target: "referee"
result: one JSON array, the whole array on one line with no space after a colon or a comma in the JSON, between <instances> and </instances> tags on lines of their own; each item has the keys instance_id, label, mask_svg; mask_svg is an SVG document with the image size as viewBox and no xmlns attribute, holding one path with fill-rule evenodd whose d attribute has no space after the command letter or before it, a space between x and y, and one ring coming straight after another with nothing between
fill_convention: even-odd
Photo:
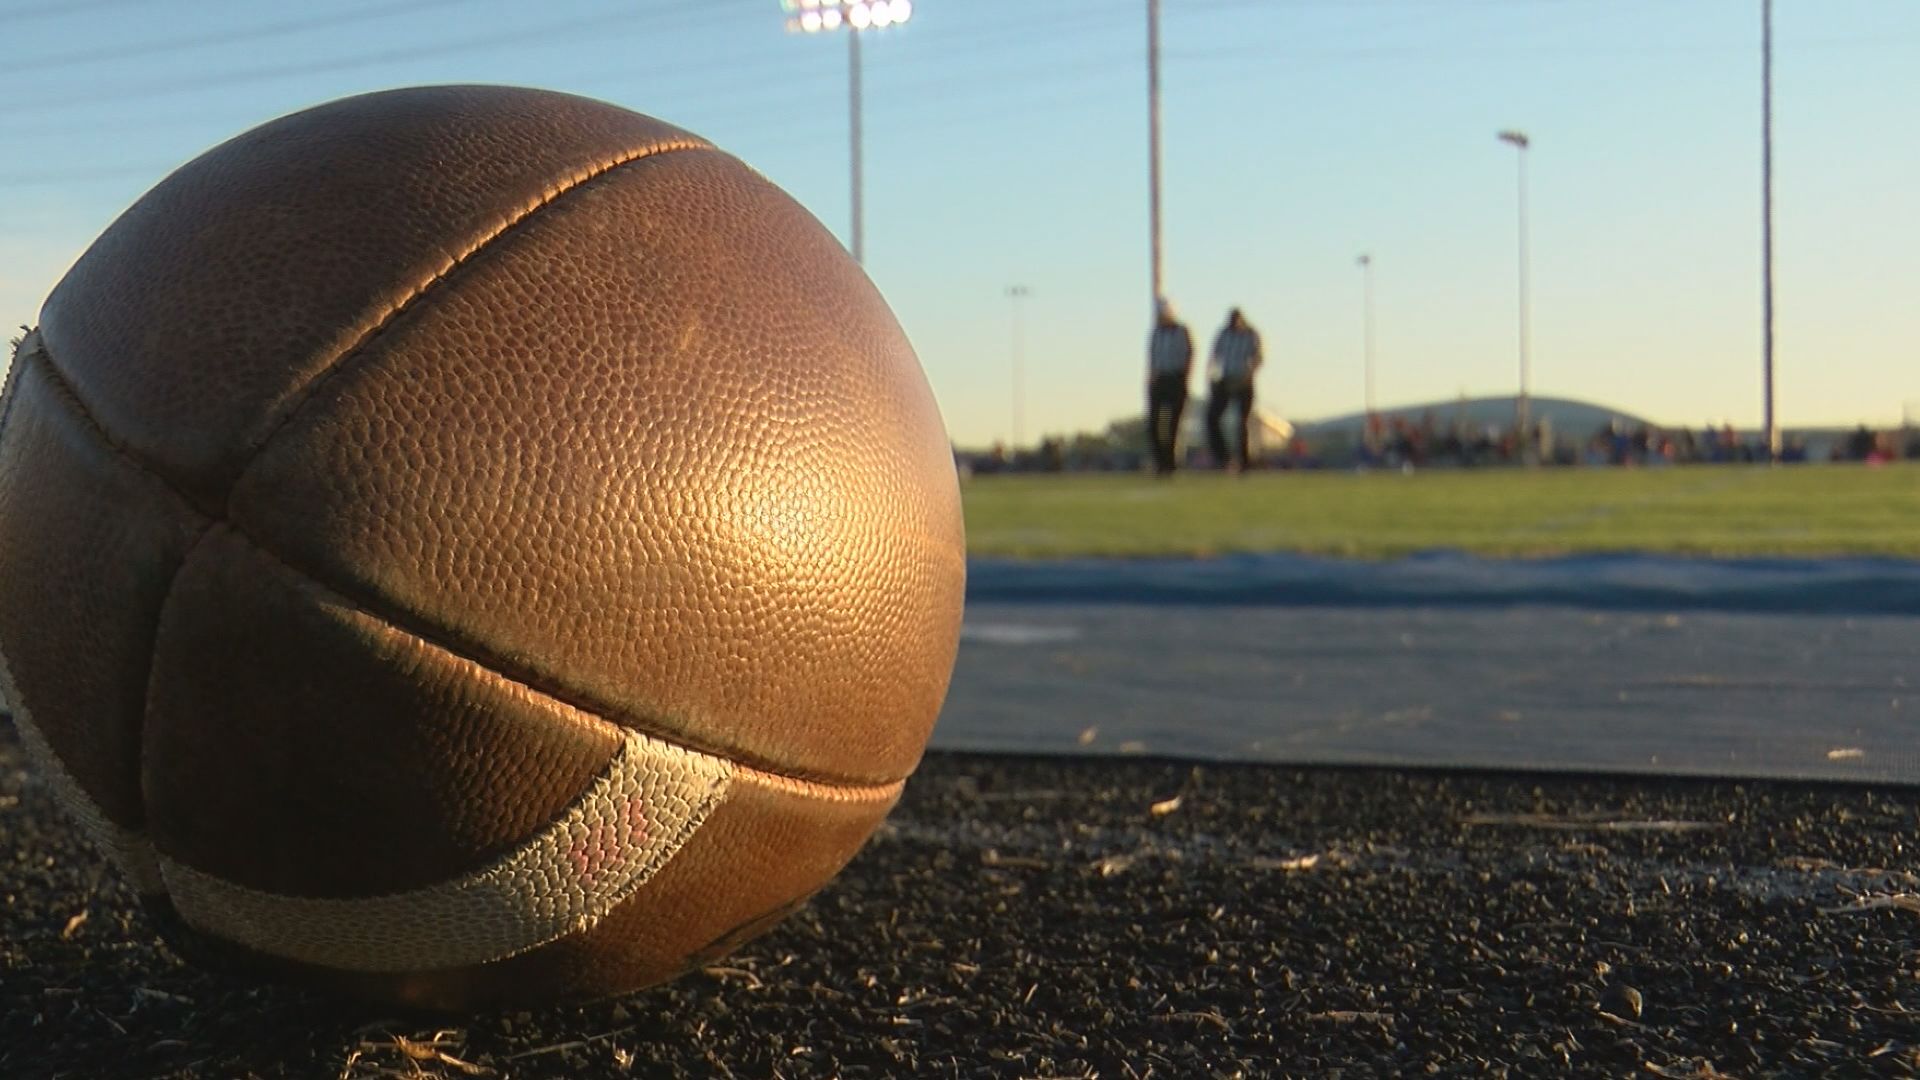
<instances>
[{"instance_id":1,"label":"referee","mask_svg":"<svg viewBox=\"0 0 1920 1080\"><path fill-rule=\"evenodd\" d=\"M1156 473L1165 476L1175 472L1180 424L1187 400L1193 343L1188 328L1177 319L1170 301L1163 298L1158 302L1155 324L1148 342L1148 403L1146 433Z\"/></svg>"},{"instance_id":2,"label":"referee","mask_svg":"<svg viewBox=\"0 0 1920 1080\"><path fill-rule=\"evenodd\" d=\"M1209 369L1210 391L1206 420L1210 451L1216 463L1230 471L1238 471L1247 467L1249 456L1249 421L1253 406L1253 380L1263 361L1261 339L1238 307L1231 310L1227 321L1214 339ZM1235 437L1231 451L1222 428L1222 419L1229 409L1235 413Z\"/></svg>"}]
</instances>

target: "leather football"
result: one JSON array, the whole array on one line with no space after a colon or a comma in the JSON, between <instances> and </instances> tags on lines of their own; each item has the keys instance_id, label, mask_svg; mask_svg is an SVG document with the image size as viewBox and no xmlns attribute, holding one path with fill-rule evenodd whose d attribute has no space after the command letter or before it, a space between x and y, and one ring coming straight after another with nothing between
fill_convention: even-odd
<instances>
[{"instance_id":1,"label":"leather football","mask_svg":"<svg viewBox=\"0 0 1920 1080\"><path fill-rule=\"evenodd\" d=\"M272 121L189 162L129 208L59 281L14 357L0 414L0 686L46 782L123 872L185 956L391 1002L449 1008L607 996L674 977L767 928L830 880L882 821L923 752L953 668L963 599L964 543L952 452L922 370L883 298L830 234L774 184L692 134L602 102L522 88L415 88L353 97Z\"/></svg>"}]
</instances>

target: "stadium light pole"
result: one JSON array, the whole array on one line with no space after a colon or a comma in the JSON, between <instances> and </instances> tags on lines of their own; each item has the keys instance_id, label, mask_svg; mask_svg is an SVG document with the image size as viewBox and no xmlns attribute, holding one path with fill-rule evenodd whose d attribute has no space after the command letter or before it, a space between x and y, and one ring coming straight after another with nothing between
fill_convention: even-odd
<instances>
[{"instance_id":1,"label":"stadium light pole","mask_svg":"<svg viewBox=\"0 0 1920 1080\"><path fill-rule=\"evenodd\" d=\"M1372 260L1370 254L1363 253L1356 259L1362 273L1363 293L1362 317L1363 327L1364 402L1367 428L1370 438L1376 410L1373 323Z\"/></svg>"},{"instance_id":2,"label":"stadium light pole","mask_svg":"<svg viewBox=\"0 0 1920 1080\"><path fill-rule=\"evenodd\" d=\"M1524 132L1510 129L1498 132L1497 139L1515 146L1517 165L1518 276L1518 323L1520 384L1516 404L1516 426L1524 460L1530 456L1527 451L1531 416L1529 344L1529 269L1526 168L1526 159L1531 140Z\"/></svg>"},{"instance_id":3,"label":"stadium light pole","mask_svg":"<svg viewBox=\"0 0 1920 1080\"><path fill-rule=\"evenodd\" d=\"M861 66L859 45L860 33L857 27L847 32L849 63L850 230L851 252L857 264L864 265L863 224L863 174Z\"/></svg>"},{"instance_id":4,"label":"stadium light pole","mask_svg":"<svg viewBox=\"0 0 1920 1080\"><path fill-rule=\"evenodd\" d=\"M1160 0L1147 0L1149 168L1150 270L1153 309L1157 311L1165 297L1163 269L1161 176L1162 172L1161 135L1159 23Z\"/></svg>"},{"instance_id":5,"label":"stadium light pole","mask_svg":"<svg viewBox=\"0 0 1920 1080\"><path fill-rule=\"evenodd\" d=\"M1023 301L1032 294L1028 286L1016 284L1007 287L1005 293L1009 300L1011 340L1010 345L1011 389L1011 446L1016 449L1020 446L1023 435L1024 389L1023 380L1023 334L1022 313Z\"/></svg>"},{"instance_id":6,"label":"stadium light pole","mask_svg":"<svg viewBox=\"0 0 1920 1080\"><path fill-rule=\"evenodd\" d=\"M849 248L857 263L864 263L862 104L860 38L863 32L906 23L913 13L912 0L781 0L787 15L786 26L789 32L806 34L827 33L844 30L848 37L849 83L850 211Z\"/></svg>"},{"instance_id":7,"label":"stadium light pole","mask_svg":"<svg viewBox=\"0 0 1920 1080\"><path fill-rule=\"evenodd\" d=\"M1762 0L1762 211L1763 405L1765 434L1769 462L1779 462L1781 445L1775 405L1773 251L1772 133L1772 0Z\"/></svg>"}]
</instances>

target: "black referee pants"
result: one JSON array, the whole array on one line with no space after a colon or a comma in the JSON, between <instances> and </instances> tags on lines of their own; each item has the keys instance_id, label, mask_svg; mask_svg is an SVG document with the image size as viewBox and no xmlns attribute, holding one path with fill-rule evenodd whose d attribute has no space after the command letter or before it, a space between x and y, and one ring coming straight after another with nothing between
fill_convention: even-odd
<instances>
[{"instance_id":1,"label":"black referee pants","mask_svg":"<svg viewBox=\"0 0 1920 1080\"><path fill-rule=\"evenodd\" d=\"M1253 387L1251 379L1222 379L1211 383L1206 421L1209 449L1217 466L1224 468L1231 466L1246 467L1249 459L1249 420L1253 405ZM1234 415L1234 438L1230 446L1222 425L1223 418L1230 410Z\"/></svg>"},{"instance_id":2,"label":"black referee pants","mask_svg":"<svg viewBox=\"0 0 1920 1080\"><path fill-rule=\"evenodd\" d=\"M1180 424L1188 398L1186 377L1182 374L1162 374L1151 377L1149 382L1146 432L1150 451L1156 471L1165 474L1175 471Z\"/></svg>"}]
</instances>

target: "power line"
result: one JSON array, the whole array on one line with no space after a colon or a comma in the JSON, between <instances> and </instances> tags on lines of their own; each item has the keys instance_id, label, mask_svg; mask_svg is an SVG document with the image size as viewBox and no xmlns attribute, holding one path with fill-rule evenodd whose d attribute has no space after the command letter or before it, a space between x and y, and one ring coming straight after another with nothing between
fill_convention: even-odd
<instances>
[{"instance_id":1,"label":"power line","mask_svg":"<svg viewBox=\"0 0 1920 1080\"><path fill-rule=\"evenodd\" d=\"M1299 48L1286 44L1249 44L1200 49L1167 50L1166 56L1187 60L1230 59L1344 60L1393 59L1407 57L1437 57L1476 61L1492 56L1541 55L1584 57L1690 55L1746 55L1751 46L1735 43L1538 46L1526 43L1477 47L1387 46L1340 48ZM1794 52L1828 48L1909 47L1912 40L1882 35L1864 35L1796 41Z\"/></svg>"},{"instance_id":2,"label":"power line","mask_svg":"<svg viewBox=\"0 0 1920 1080\"><path fill-rule=\"evenodd\" d=\"M282 64L233 70L195 79L153 81L120 85L82 96L55 95L9 101L13 108L45 111L80 106L117 103L129 99L147 99L235 85L273 81L290 77L356 70L398 62L523 46L530 41L564 39L580 31L626 24L627 31L662 29L705 19L704 11L672 8L663 14L680 18L662 19L659 26L629 10L530 28L476 36L429 46L407 46L356 56L298 64Z\"/></svg>"},{"instance_id":3,"label":"power line","mask_svg":"<svg viewBox=\"0 0 1920 1080\"><path fill-rule=\"evenodd\" d=\"M79 168L67 170L31 171L12 173L0 173L0 188L22 188L62 186L110 179L114 180L142 176L158 178L171 166L146 167L132 166L112 166L104 168Z\"/></svg>"},{"instance_id":4,"label":"power line","mask_svg":"<svg viewBox=\"0 0 1920 1080\"><path fill-rule=\"evenodd\" d=\"M23 73L88 64L117 61L211 46L265 40L286 34L344 24L470 4L470 0L417 0L406 4L387 2L369 4L324 15L282 21L220 33L171 38L127 47L84 50L33 57L9 64L0 71L0 78Z\"/></svg>"},{"instance_id":5,"label":"power line","mask_svg":"<svg viewBox=\"0 0 1920 1080\"><path fill-rule=\"evenodd\" d=\"M975 85L978 91L967 99L998 109L1005 95L1027 100L1035 87L1058 82L1082 82L1081 90L1101 89L1084 76L1131 71L1135 63L1129 55L1113 55L1067 64L1053 62L960 77L944 76L901 81L876 111L889 116L895 107L919 111L924 97L947 89ZM178 162L137 167L118 164L57 170L33 170L0 174L0 189L60 186L144 176L158 178ZM717 103L740 107L739 116L767 120L783 133L794 131L792 115L769 116L762 105L765 93L756 87L747 87L739 94L720 99L703 94L698 105L707 106ZM650 102L644 107L659 114L672 113L674 102ZM723 115L713 122L731 127ZM817 135L807 134L806 140L817 140ZM671 114L660 118L673 122Z\"/></svg>"},{"instance_id":6,"label":"power line","mask_svg":"<svg viewBox=\"0 0 1920 1080\"><path fill-rule=\"evenodd\" d=\"M1034 88L1065 82L1076 84L1054 104L1082 100L1086 94L1105 91L1100 81L1106 76L1134 74L1139 62L1130 52L1057 61L1050 55L1034 63L900 80L891 85L886 99L919 113L928 97L945 97L948 91L967 89L966 102L983 106L981 112L998 111L1007 96L1021 101L1023 113L1029 111ZM762 106L766 92L758 85L729 87L736 92L722 95L706 91L647 100L635 106L673 123L677 114L706 113L702 127L724 127L738 134L766 129L761 125L730 122L730 115L779 125L778 137L754 142L762 148L818 139L818 135L795 129L795 113L768 114ZM1212 59L1257 62L1283 56L1301 60L1386 59L1407 55L1408 49L1308 50L1229 46L1217 49L1169 51L1169 55L1184 60ZM116 164L104 167L0 173L0 189L47 187L163 174L172 164L133 168ZM1220 65L1181 78L1183 89L1196 89L1242 75L1244 66ZM840 76L822 69L815 78L783 77L780 85L789 93L817 84L824 94ZM622 82L631 88L636 68L627 68L572 80L573 85ZM710 61L695 60L683 65L639 69L649 75L685 74L709 70ZM969 40L977 48L943 51L943 59L982 51L985 40ZM896 66L882 61L872 65L882 79ZM893 112L883 103L875 112L883 119ZM795 49L790 55L801 58L805 53ZM792 141L780 136L797 135Z\"/></svg>"},{"instance_id":7,"label":"power line","mask_svg":"<svg viewBox=\"0 0 1920 1080\"><path fill-rule=\"evenodd\" d=\"M116 87L82 98L49 99L11 103L32 108L35 113L61 112L66 106L85 107L121 101L133 102L234 83L265 81L278 76L375 67L396 60L452 55L523 43L533 34L489 35L435 46L397 49L382 53L317 61L303 66L247 69L213 74L194 80L152 83L136 87ZM1030 39L1035 29L1066 28L1118 21L1116 16L1132 14L1103 5L1054 12L1054 17L1008 27L996 24L980 32L949 34L947 39L970 47L942 49L941 59L952 60L991 51L1006 41ZM664 75L712 72L714 62L704 59L678 65L643 67L630 63L600 72L570 75L568 84L577 85ZM84 124L87 131L106 132L228 123L226 114L199 113L162 119L126 118ZM40 123L0 123L0 134L9 137L61 134L73 131L77 125L69 120ZM538 38L571 37L576 30L602 25L609 17L602 16L544 28ZM780 54L787 66L812 65L805 50L787 49ZM882 54L875 55L873 67L882 73L891 66ZM461 0L425 0L416 7L436 6ZM782 75L779 85L790 91L797 81ZM764 88L747 88L756 99L764 99ZM764 82L769 64L754 68ZM256 116L235 117L238 124L256 120ZM633 18L630 12L615 19Z\"/></svg>"},{"instance_id":8,"label":"power line","mask_svg":"<svg viewBox=\"0 0 1920 1080\"><path fill-rule=\"evenodd\" d=\"M1450 11L1519 7L1534 8L1551 3L1572 5L1577 4L1614 5L1618 0L1449 0L1444 5L1428 0L1283 0L1188 0L1174 9L1211 11L1251 8L1266 11L1281 10L1335 9L1345 11L1360 9L1439 10L1443 13Z\"/></svg>"},{"instance_id":9,"label":"power line","mask_svg":"<svg viewBox=\"0 0 1920 1080\"><path fill-rule=\"evenodd\" d=\"M1028 112L1034 87L1068 80L1077 84L1051 104L1067 104L1103 88L1097 84L1101 76L1133 73L1138 61L1132 54L1075 58L1074 62L1061 63L1049 55L1038 64L1016 65L991 71L901 80L887 98L920 110L916 103L951 89L970 88L966 101L999 107L998 98L1010 94L1021 101L1023 113ZM748 134L765 128L750 121L762 119L780 128L772 140L754 139L756 148L786 145L788 135L799 135L795 142L818 138L795 128L793 113L768 114L762 106L766 95L762 86L729 83L730 95L692 89L680 95L641 102L638 107L673 122L676 113L702 114L701 129L723 128L740 135L743 127L728 116L738 106ZM0 189L40 188L163 175L182 158L170 163L131 168L117 161L98 167L0 172ZM1265 60L1283 56L1297 59L1390 58L1416 51L1398 48L1305 50L1246 46L1228 46L1216 49L1169 52L1182 59L1232 59ZM680 66L626 67L605 73L604 81L631 84L637 78L711 70L710 60L693 60ZM963 34L951 39L965 41L971 48L941 50L943 60L988 51L999 34ZM1182 86L1192 88L1241 74L1232 67L1215 67L1182 77ZM783 77L779 84L787 94L817 83L824 89L839 77L821 69L817 78ZM584 25L600 26L609 20L604 16L548 28L550 34L574 33ZM1095 22L1111 13L1112 9L1079 9L1067 22ZM446 44L441 51L458 51L490 37ZM873 65L880 76L907 65L882 62ZM206 115L182 118L185 123L226 123ZM120 127L153 127L153 121L118 121ZM569 80L570 85L603 81L593 75ZM807 50L793 49L782 55L805 59ZM368 64L369 57L328 63ZM967 124L976 118L971 111L956 118ZM72 130L71 123L37 130ZM5 128L6 136L26 133L25 129ZM429 50L408 50L405 56L421 56ZM88 125L85 130L111 130L106 125ZM237 129L255 118L248 116L232 126ZM1671 47L1649 46L1648 51L1668 51ZM1454 50L1417 50L1441 55ZM1617 51L1604 48L1589 50L1597 54ZM892 112L884 107L878 110L883 118Z\"/></svg>"},{"instance_id":10,"label":"power line","mask_svg":"<svg viewBox=\"0 0 1920 1080\"><path fill-rule=\"evenodd\" d=\"M66 0L62 2L35 5L22 8L0 9L0 21L24 21L54 16L76 14L111 8L132 6L145 0Z\"/></svg>"},{"instance_id":11,"label":"power line","mask_svg":"<svg viewBox=\"0 0 1920 1080\"><path fill-rule=\"evenodd\" d=\"M893 88L902 94L923 96L951 89L974 88L969 97L992 98L992 89L1004 89L1020 97L1035 85L1066 75L1076 77L1132 72L1136 62L1129 56L1106 56L1063 63L1048 59L1038 66L1027 65L927 79L907 79ZM1198 50L1168 50L1168 56L1182 60L1361 60L1461 53L1463 59L1516 51L1538 51L1533 47L1458 49L1394 46L1345 49L1305 49L1250 45ZM168 166L133 168L118 165L0 173L0 188L44 187L162 174ZM764 100L764 90L757 85L732 87L738 92L718 95L702 90L693 98L683 95L648 100L637 106L672 122L675 113L707 112L712 106L752 105ZM695 60L682 65L637 68L630 66L569 80L572 85L621 82L630 87L637 71L651 77L709 71L711 61ZM1560 51L1581 55L1707 52L1724 51L1718 46L1665 46L1652 44L1638 47L1569 47ZM970 48L942 50L943 60L989 51L999 35L963 35ZM837 77L822 70L812 82L800 76L783 76L779 82L787 93L817 83L824 92ZM8 137L72 130L75 124L0 128ZM152 128L156 121L132 119L85 127L90 131ZM211 114L177 119L175 123L225 123ZM1822 45L1868 44L1882 39L1833 39L1817 42ZM895 66L876 56L874 75L882 77ZM1107 12L1088 10L1067 21L1084 23ZM548 28L555 34L573 32L579 24ZM446 51L464 49L472 40L445 46ZM807 55L801 50L789 50L786 55L799 60ZM368 56L329 65L367 63ZM779 119L783 129L792 126L791 113ZM1193 76L1182 76L1182 86L1196 86ZM245 117L232 126L247 126L255 117ZM405 56L422 55L425 50L409 50ZM598 26L605 19L581 20ZM716 122L726 124L724 110Z\"/></svg>"}]
</instances>

